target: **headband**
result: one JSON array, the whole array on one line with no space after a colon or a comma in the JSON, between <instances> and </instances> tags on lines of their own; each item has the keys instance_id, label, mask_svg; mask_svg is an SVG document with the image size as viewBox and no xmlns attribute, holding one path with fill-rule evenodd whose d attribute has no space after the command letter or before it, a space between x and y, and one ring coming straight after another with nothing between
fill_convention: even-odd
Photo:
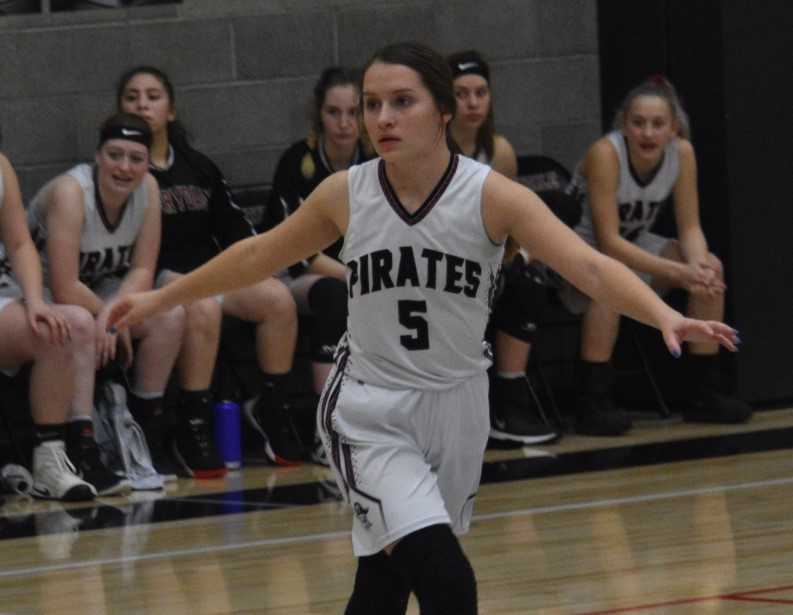
<instances>
[{"instance_id":1,"label":"headband","mask_svg":"<svg viewBox=\"0 0 793 615\"><path fill-rule=\"evenodd\" d=\"M478 59L470 57L466 58L464 57L454 61L450 65L453 79L465 74L475 74L483 77L486 81L490 82L490 74L489 67L485 63Z\"/></svg>"},{"instance_id":2,"label":"headband","mask_svg":"<svg viewBox=\"0 0 793 615\"><path fill-rule=\"evenodd\" d=\"M113 139L123 139L139 143L145 146L147 149L151 147L152 138L150 130L144 131L137 127L127 126L129 125L113 124L103 127L100 133L99 143L98 147L100 147L107 141Z\"/></svg>"}]
</instances>

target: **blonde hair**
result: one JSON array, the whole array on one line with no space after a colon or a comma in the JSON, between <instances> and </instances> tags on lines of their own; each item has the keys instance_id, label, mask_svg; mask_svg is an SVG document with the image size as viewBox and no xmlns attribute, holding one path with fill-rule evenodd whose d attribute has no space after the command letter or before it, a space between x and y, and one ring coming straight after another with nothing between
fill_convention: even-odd
<instances>
[{"instance_id":1,"label":"blonde hair","mask_svg":"<svg viewBox=\"0 0 793 615\"><path fill-rule=\"evenodd\" d=\"M668 102L673 119L678 123L678 135L683 138L690 139L691 133L689 118L681 103L674 85L664 75L652 75L630 90L618 108L613 123L613 128L620 130L624 127L625 118L634 100L641 96L657 96Z\"/></svg>"}]
</instances>

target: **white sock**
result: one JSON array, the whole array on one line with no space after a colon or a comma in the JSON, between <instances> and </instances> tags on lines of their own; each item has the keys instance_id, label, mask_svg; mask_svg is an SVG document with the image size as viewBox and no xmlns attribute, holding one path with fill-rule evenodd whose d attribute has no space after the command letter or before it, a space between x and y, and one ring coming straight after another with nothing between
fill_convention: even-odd
<instances>
[{"instance_id":1,"label":"white sock","mask_svg":"<svg viewBox=\"0 0 793 615\"><path fill-rule=\"evenodd\" d=\"M500 378L509 380L521 378L526 375L522 372L515 372L497 371L496 376Z\"/></svg>"}]
</instances>

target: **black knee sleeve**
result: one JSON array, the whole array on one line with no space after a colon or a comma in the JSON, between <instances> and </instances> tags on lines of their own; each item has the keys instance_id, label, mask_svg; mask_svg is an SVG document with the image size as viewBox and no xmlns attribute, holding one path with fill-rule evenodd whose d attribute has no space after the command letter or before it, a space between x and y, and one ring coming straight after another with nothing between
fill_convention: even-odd
<instances>
[{"instance_id":1,"label":"black knee sleeve","mask_svg":"<svg viewBox=\"0 0 793 615\"><path fill-rule=\"evenodd\" d=\"M404 615L406 610L410 593L410 588L407 581L391 562L391 558L381 551L375 555L359 558L353 593L345 611L345 615Z\"/></svg>"},{"instance_id":2,"label":"black knee sleeve","mask_svg":"<svg viewBox=\"0 0 793 615\"><path fill-rule=\"evenodd\" d=\"M346 285L343 281L329 277L325 277L318 280L311 287L308 293L308 301L312 314L311 351L313 360L319 362L332 362L336 345L346 329L347 313L347 294Z\"/></svg>"},{"instance_id":3,"label":"black knee sleeve","mask_svg":"<svg viewBox=\"0 0 793 615\"><path fill-rule=\"evenodd\" d=\"M477 611L477 600L476 583L473 570L459 542L448 525L434 525L417 531L400 540L392 552L391 559L394 566L408 581L412 590L417 596L422 613L430 613L434 615L475 615Z\"/></svg>"},{"instance_id":4,"label":"black knee sleeve","mask_svg":"<svg viewBox=\"0 0 793 615\"><path fill-rule=\"evenodd\" d=\"M520 255L516 255L512 262L504 268L503 289L495 304L492 318L495 329L506 333L516 338L527 342L531 341L536 330L538 321L548 301L547 288L530 263L526 264L524 260Z\"/></svg>"}]
</instances>

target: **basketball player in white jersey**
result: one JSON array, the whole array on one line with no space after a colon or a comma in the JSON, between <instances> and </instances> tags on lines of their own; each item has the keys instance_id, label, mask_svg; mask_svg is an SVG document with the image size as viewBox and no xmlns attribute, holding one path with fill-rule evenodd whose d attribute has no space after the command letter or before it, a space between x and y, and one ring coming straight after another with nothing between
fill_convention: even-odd
<instances>
[{"instance_id":1,"label":"basketball player in white jersey","mask_svg":"<svg viewBox=\"0 0 793 615\"><path fill-rule=\"evenodd\" d=\"M28 208L28 225L41 253L46 285L56 301L80 306L90 312L95 322L95 364L78 372L78 386L93 391L94 371L117 359L127 367L134 365L132 392L150 402L152 414L162 415L162 398L180 345L185 311L180 306L149 319L118 335L107 333L107 318L113 302L130 293L151 288L160 242L159 188L148 170L151 132L146 122L134 115L116 114L105 121L101 128L94 164L80 164L50 181L35 195ZM83 460L99 462L92 449L93 435L90 406L75 409L70 452L79 468ZM162 443L149 441L155 468L169 479L177 478L169 468ZM133 361L133 338L137 341Z\"/></svg>"},{"instance_id":2,"label":"basketball player in white jersey","mask_svg":"<svg viewBox=\"0 0 793 615\"><path fill-rule=\"evenodd\" d=\"M337 364L323 392L318 423L338 484L353 509L353 548L359 563L347 614L404 613L411 590L417 595L423 613L466 615L478 611L474 573L454 534L467 531L489 430L486 371L490 357L482 342L492 292L506 237L510 236L600 300L661 330L671 352L678 352L683 339L715 340L734 350L735 332L724 324L687 319L665 304L625 266L595 251L557 220L533 193L478 162L449 152L446 128L456 109L449 68L442 56L421 44L399 43L378 51L364 69L362 100L365 126L380 158L328 177L286 221L263 235L239 242L193 273L157 291L127 296L114 307L109 322L123 328L167 307L251 283L321 250L343 235L342 259L348 267L349 330L337 353Z\"/></svg>"},{"instance_id":3,"label":"basketball player in white jersey","mask_svg":"<svg viewBox=\"0 0 793 615\"><path fill-rule=\"evenodd\" d=\"M65 450L66 429L73 405L87 404L90 408L92 391L83 391L83 396L75 395L75 371L82 364L93 365L93 322L88 312L76 306L48 305L44 299L40 261L27 227L16 174L6 157L0 154L0 341L0 372L12 377L24 363L32 362L29 397L34 426L33 477L33 495L41 498L65 500L90 500L97 494L94 487L77 476L76 470Z\"/></svg>"},{"instance_id":4,"label":"basketball player in white jersey","mask_svg":"<svg viewBox=\"0 0 793 615\"><path fill-rule=\"evenodd\" d=\"M658 75L638 85L625 98L616 117L614 130L594 143L576 170L570 188L582 201L583 217L575 230L586 242L627 265L661 293L673 288L684 288L689 293L688 312L691 317L721 321L724 315L724 276L721 262L709 249L700 224L695 152L688 137L688 121L671 82ZM583 314L580 372L581 386L576 419L577 432L593 435L619 435L631 428L630 416L614 406L610 396L611 370L610 361L618 331L619 316L610 305L589 299L568 285L562 292L562 300L571 311ZM689 377L683 415L689 421L736 423L747 421L753 412L745 403L726 396L719 391L718 343L705 341L688 344L686 373ZM669 240L650 231L663 204L672 195L679 239Z\"/></svg>"}]
</instances>

